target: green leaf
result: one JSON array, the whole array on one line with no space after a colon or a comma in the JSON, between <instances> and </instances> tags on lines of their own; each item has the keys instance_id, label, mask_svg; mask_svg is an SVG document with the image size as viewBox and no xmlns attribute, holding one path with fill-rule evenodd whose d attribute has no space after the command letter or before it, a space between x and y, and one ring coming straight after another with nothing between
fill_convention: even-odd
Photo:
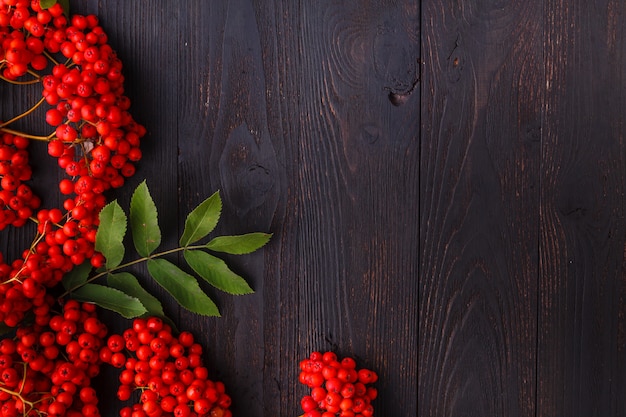
<instances>
[{"instance_id":1,"label":"green leaf","mask_svg":"<svg viewBox=\"0 0 626 417\"><path fill-rule=\"evenodd\" d=\"M158 299L143 288L135 276L127 272L123 272L115 274L109 274L107 278L107 284L111 287L121 291L130 296L137 298L146 309L148 314L161 317L165 317L165 315L161 304Z\"/></svg>"},{"instance_id":2,"label":"green leaf","mask_svg":"<svg viewBox=\"0 0 626 417\"><path fill-rule=\"evenodd\" d=\"M220 316L217 306L200 287L196 279L165 259L149 259L147 262L148 271L155 281L171 294L181 306L192 312L207 316Z\"/></svg>"},{"instance_id":3,"label":"green leaf","mask_svg":"<svg viewBox=\"0 0 626 417\"><path fill-rule=\"evenodd\" d=\"M161 244L161 231L159 227L156 206L150 194L145 180L136 189L132 196L130 204L130 214L129 212L131 230L135 248L138 254L143 257L147 257Z\"/></svg>"},{"instance_id":4,"label":"green leaf","mask_svg":"<svg viewBox=\"0 0 626 417\"><path fill-rule=\"evenodd\" d=\"M69 291L74 289L86 283L93 268L89 261L86 261L81 264L76 266L70 271L63 276L62 280L62 284L65 290Z\"/></svg>"},{"instance_id":5,"label":"green leaf","mask_svg":"<svg viewBox=\"0 0 626 417\"><path fill-rule=\"evenodd\" d=\"M71 293L73 298L84 302L92 302L103 308L116 312L126 318L132 318L139 317L148 311L146 309L136 297L133 297L117 289L102 285L89 283L84 285Z\"/></svg>"},{"instance_id":6,"label":"green leaf","mask_svg":"<svg viewBox=\"0 0 626 417\"><path fill-rule=\"evenodd\" d=\"M249 294L254 292L245 280L230 269L223 260L200 250L185 250L184 255L185 259L190 266L195 272L209 283L217 288L230 294L237 295Z\"/></svg>"},{"instance_id":7,"label":"green leaf","mask_svg":"<svg viewBox=\"0 0 626 417\"><path fill-rule=\"evenodd\" d=\"M222 203L219 192L216 192L197 206L187 217L183 233L180 239L180 246L185 247L203 238L213 231L217 224L221 213Z\"/></svg>"},{"instance_id":8,"label":"green leaf","mask_svg":"<svg viewBox=\"0 0 626 417\"><path fill-rule=\"evenodd\" d=\"M100 222L96 236L95 249L103 254L106 259L106 266L109 270L119 265L124 257L125 249L123 243L123 239L126 232L127 224L127 217L120 205L116 201L112 201L102 209L99 216Z\"/></svg>"},{"instance_id":9,"label":"green leaf","mask_svg":"<svg viewBox=\"0 0 626 417\"><path fill-rule=\"evenodd\" d=\"M248 234L233 236L220 236L213 239L207 243L206 248L212 250L236 255L247 254L251 253L259 249L268 243L272 235L270 234L257 232Z\"/></svg>"}]
</instances>

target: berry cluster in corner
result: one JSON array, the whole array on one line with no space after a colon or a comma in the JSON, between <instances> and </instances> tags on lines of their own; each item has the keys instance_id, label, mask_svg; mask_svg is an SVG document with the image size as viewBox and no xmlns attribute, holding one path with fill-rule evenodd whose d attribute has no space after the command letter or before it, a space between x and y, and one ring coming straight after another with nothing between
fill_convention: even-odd
<instances>
[{"instance_id":1,"label":"berry cluster in corner","mask_svg":"<svg viewBox=\"0 0 626 417\"><path fill-rule=\"evenodd\" d=\"M310 394L304 396L301 400L301 406L304 413L303 417L372 417L374 412L372 402L377 396L377 389L370 385L378 381L377 373L365 368L357 369L356 362L353 358L347 357L340 360L334 352L316 352L311 353L309 358L302 360L299 365L300 369L299 381L311 389Z\"/></svg>"},{"instance_id":2,"label":"berry cluster in corner","mask_svg":"<svg viewBox=\"0 0 626 417\"><path fill-rule=\"evenodd\" d=\"M95 390L91 385L92 378L99 374L101 361L99 352L107 333L107 328L96 316L95 305L69 300L64 304L61 312L55 313L50 310L48 302L36 307L36 323L18 328L14 338L5 338L0 341L0 415L8 417L48 416L53 417L95 417L99 416L98 401Z\"/></svg>"},{"instance_id":3,"label":"berry cluster in corner","mask_svg":"<svg viewBox=\"0 0 626 417\"><path fill-rule=\"evenodd\" d=\"M129 114L130 100L124 95L122 65L96 16L66 15L59 2L44 10L39 0L0 0L0 80L13 85L40 85L42 97L32 108L22 114L0 124L0 230L8 226L19 227L33 219L37 224L37 233L31 246L23 252L21 258L8 263L0 253L0 322L9 327L17 326L29 311L46 299L47 289L55 287L66 273L88 259L96 269L104 264L104 256L95 251L95 238L99 222L99 213L107 202L104 191L124 185L125 179L135 174L135 163L141 159L140 141L147 131ZM59 182L59 190L64 199L62 208L41 208L42 202L26 183L32 178L27 149L32 140L46 142L49 155L57 159L58 165L67 176ZM37 136L13 130L11 125L44 104L50 106L45 115L46 122L54 129L48 136Z\"/></svg>"},{"instance_id":4,"label":"berry cluster in corner","mask_svg":"<svg viewBox=\"0 0 626 417\"><path fill-rule=\"evenodd\" d=\"M125 330L122 335L117 334L109 336L106 346L100 350L100 359L122 370L119 376L120 385L117 391L118 400L128 401L134 391L141 392L138 403L122 408L120 417L157 417L164 416L187 417L231 417L230 405L232 400L225 392L225 385L221 382L215 382L209 379L209 371L203 364L202 357L203 351L202 346L194 341L194 336L185 330L176 336L172 334L172 329L158 317L134 319L131 327Z\"/></svg>"}]
</instances>

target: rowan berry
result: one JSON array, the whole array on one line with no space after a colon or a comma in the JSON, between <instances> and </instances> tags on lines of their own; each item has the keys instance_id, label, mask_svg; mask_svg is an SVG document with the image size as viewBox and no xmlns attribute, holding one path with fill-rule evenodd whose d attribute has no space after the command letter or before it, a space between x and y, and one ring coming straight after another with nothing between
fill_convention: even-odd
<instances>
[{"instance_id":1,"label":"rowan berry","mask_svg":"<svg viewBox=\"0 0 626 417\"><path fill-rule=\"evenodd\" d=\"M178 404L175 408L173 412L173 413L175 417L189 417L191 413L191 409L185 404Z\"/></svg>"},{"instance_id":2,"label":"rowan berry","mask_svg":"<svg viewBox=\"0 0 626 417\"><path fill-rule=\"evenodd\" d=\"M48 407L48 415L53 416L61 416L65 414L66 410L66 405L58 401L53 401Z\"/></svg>"},{"instance_id":3,"label":"rowan berry","mask_svg":"<svg viewBox=\"0 0 626 417\"><path fill-rule=\"evenodd\" d=\"M52 126L56 126L60 125L63 121L64 117L62 113L57 109L56 108L52 108L46 112L46 116L45 119L48 124ZM52 156L61 156L59 155L54 155L51 153Z\"/></svg>"},{"instance_id":4,"label":"rowan berry","mask_svg":"<svg viewBox=\"0 0 626 417\"><path fill-rule=\"evenodd\" d=\"M226 409L230 407L232 402L232 400L230 396L226 394L222 393L219 397L217 402L218 406L222 408L222 409Z\"/></svg>"},{"instance_id":5,"label":"rowan berry","mask_svg":"<svg viewBox=\"0 0 626 417\"><path fill-rule=\"evenodd\" d=\"M146 327L151 331L157 333L163 329L163 321L161 318L157 317L149 317L146 322Z\"/></svg>"},{"instance_id":6,"label":"rowan berry","mask_svg":"<svg viewBox=\"0 0 626 417\"><path fill-rule=\"evenodd\" d=\"M125 369L120 373L119 378L119 380L122 385L129 386L134 383L135 379L135 374L133 370L129 369Z\"/></svg>"},{"instance_id":7,"label":"rowan berry","mask_svg":"<svg viewBox=\"0 0 626 417\"><path fill-rule=\"evenodd\" d=\"M68 179L64 179L60 181L59 185L59 189L61 193L61 194L68 195L73 193L74 191L74 183L73 183Z\"/></svg>"},{"instance_id":8,"label":"rowan berry","mask_svg":"<svg viewBox=\"0 0 626 417\"><path fill-rule=\"evenodd\" d=\"M316 401L312 396L306 395L308 396L304 396L301 400L301 406L302 410L306 413L315 409L318 407L318 402L320 401Z\"/></svg>"},{"instance_id":9,"label":"rowan berry","mask_svg":"<svg viewBox=\"0 0 626 417\"><path fill-rule=\"evenodd\" d=\"M81 413L83 417L99 417L100 415L99 411L96 405L94 404L86 404L81 408L80 413Z\"/></svg>"},{"instance_id":10,"label":"rowan berry","mask_svg":"<svg viewBox=\"0 0 626 417\"><path fill-rule=\"evenodd\" d=\"M120 382L123 384L118 387L117 394L117 398L121 401L126 401L131 398L132 393L132 389L130 385L131 381L127 382L129 383L124 383L124 382L120 377Z\"/></svg>"},{"instance_id":11,"label":"rowan berry","mask_svg":"<svg viewBox=\"0 0 626 417\"><path fill-rule=\"evenodd\" d=\"M178 358L177 357L174 363L177 370L181 371L184 370L188 369L190 365L189 358L185 356L182 356Z\"/></svg>"},{"instance_id":12,"label":"rowan berry","mask_svg":"<svg viewBox=\"0 0 626 417\"><path fill-rule=\"evenodd\" d=\"M187 348L192 346L194 343L194 338L193 334L187 331L184 331L179 334L178 339L180 344Z\"/></svg>"},{"instance_id":13,"label":"rowan berry","mask_svg":"<svg viewBox=\"0 0 626 417\"><path fill-rule=\"evenodd\" d=\"M209 413L211 409L213 404L211 402L204 398L197 399L199 400L194 401L193 406L194 411L199 415L205 415Z\"/></svg>"},{"instance_id":14,"label":"rowan berry","mask_svg":"<svg viewBox=\"0 0 626 417\"><path fill-rule=\"evenodd\" d=\"M367 389L365 384L361 382L356 382L354 385L354 391L356 396L358 397L362 397L366 395Z\"/></svg>"},{"instance_id":15,"label":"rowan berry","mask_svg":"<svg viewBox=\"0 0 626 417\"><path fill-rule=\"evenodd\" d=\"M188 386L192 384L195 379L195 377L193 373L194 372L189 369L181 369L179 373L179 378L181 382Z\"/></svg>"},{"instance_id":16,"label":"rowan berry","mask_svg":"<svg viewBox=\"0 0 626 417\"><path fill-rule=\"evenodd\" d=\"M171 396L172 395L167 395L162 398L160 402L160 405L163 411L164 411L168 413L174 412L173 411L178 404L178 402L175 397Z\"/></svg>"},{"instance_id":17,"label":"rowan berry","mask_svg":"<svg viewBox=\"0 0 626 417\"><path fill-rule=\"evenodd\" d=\"M366 396L371 400L373 400L377 398L378 392L376 388L372 387L368 387L367 389Z\"/></svg>"}]
</instances>

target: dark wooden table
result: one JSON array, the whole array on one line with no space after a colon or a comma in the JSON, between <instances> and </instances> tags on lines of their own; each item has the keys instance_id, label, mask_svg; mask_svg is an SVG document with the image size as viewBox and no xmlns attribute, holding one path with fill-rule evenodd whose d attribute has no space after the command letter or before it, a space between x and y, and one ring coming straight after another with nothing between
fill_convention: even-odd
<instances>
[{"instance_id":1,"label":"dark wooden table","mask_svg":"<svg viewBox=\"0 0 626 417\"><path fill-rule=\"evenodd\" d=\"M175 246L188 210L219 188L225 203L220 233L273 232L273 240L262 252L229 260L257 292L240 298L212 292L224 317L205 319L180 309L156 287L172 320L198 336L213 376L227 383L236 416L296 417L305 388L297 382L298 362L312 350L334 350L341 355L351 355L380 374L376 416L626 417L626 134L626 2L621 0L401 1L262 1L72 0L73 12L97 14L123 62L132 114L149 129L137 175L117 196L126 202L133 186L146 179L158 207L166 244ZM21 230L2 232L2 243L10 251L26 235ZM115 374L106 372L100 382L112 397ZM30 98L2 95L5 103L18 104ZM116 407L108 400L103 414L113 417ZM112 328L126 325L113 317ZM39 181L51 175L38 172Z\"/></svg>"}]
</instances>

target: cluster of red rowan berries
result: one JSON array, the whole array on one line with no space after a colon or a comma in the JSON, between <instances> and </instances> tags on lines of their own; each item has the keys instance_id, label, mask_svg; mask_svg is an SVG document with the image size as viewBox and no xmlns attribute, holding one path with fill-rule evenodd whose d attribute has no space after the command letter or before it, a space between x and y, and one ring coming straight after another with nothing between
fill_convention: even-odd
<instances>
[{"instance_id":1,"label":"cluster of red rowan berries","mask_svg":"<svg viewBox=\"0 0 626 417\"><path fill-rule=\"evenodd\" d=\"M99 374L101 361L99 353L107 334L107 328L96 316L95 305L69 300L63 306L62 312L54 314L50 309L55 300L48 295L45 303L39 306L35 323L17 328L14 338L5 338L0 341L0 415L8 417L26 416L73 417L99 417L98 401L95 390L91 385L91 379Z\"/></svg>"},{"instance_id":2,"label":"cluster of red rowan berries","mask_svg":"<svg viewBox=\"0 0 626 417\"><path fill-rule=\"evenodd\" d=\"M140 142L146 128L135 122L129 112L130 100L124 95L122 66L96 16L66 15L59 2L44 10L38 0L0 0L0 79L6 83L40 85L42 98L33 108L5 122L0 122L0 230L8 226L19 227L33 219L38 226L32 245L18 259L8 263L0 253L0 322L14 329L14 336L4 337L0 343L0 416L98 416L97 398L90 381L100 370L107 331L96 315L95 305L55 299L50 292L73 267L89 260L94 267L102 266L105 258L94 250L100 211L107 202L104 191L120 187L135 173L135 163L141 159ZM32 178L27 147L32 140L46 141L49 155L57 159L58 165L66 175L59 183L59 190L65 199L60 208L41 208L42 203L27 183ZM54 130L48 136L37 136L12 130L11 125L45 103L50 107L45 114L45 120ZM63 307L60 313L53 313L61 301Z\"/></svg>"},{"instance_id":3,"label":"cluster of red rowan berries","mask_svg":"<svg viewBox=\"0 0 626 417\"><path fill-rule=\"evenodd\" d=\"M25 182L31 179L32 170L29 164L29 155L26 149L29 143L28 139L8 133L0 133L0 231L9 226L20 227L24 225L32 215L34 210L38 209L41 203L40 199Z\"/></svg>"},{"instance_id":4,"label":"cluster of red rowan berries","mask_svg":"<svg viewBox=\"0 0 626 417\"><path fill-rule=\"evenodd\" d=\"M120 385L117 392L118 399L125 401L131 398L132 392L140 391L139 401L132 406L126 406L120 412L120 417L155 417L164 416L187 417L231 417L230 405L232 400L225 392L224 383L209 380L209 370L203 365L202 356L203 350L190 332L183 331L177 336L173 335L171 327L156 317L134 319L131 327L124 331L122 335L111 335L100 352L101 360L123 370L119 376Z\"/></svg>"},{"instance_id":5,"label":"cluster of red rowan berries","mask_svg":"<svg viewBox=\"0 0 626 417\"><path fill-rule=\"evenodd\" d=\"M121 187L127 178L135 173L135 163L141 159L140 141L147 131L129 114L130 100L124 95L122 66L96 16L66 15L59 3L47 9L42 8L39 0L0 0L0 71L5 82L40 84L43 98L37 105L45 103L51 106L44 118L55 129L49 136L38 137L14 131L8 127L15 118L0 125L0 229L10 225L18 228L33 218L37 223L37 234L31 246L22 253L22 258L7 264L0 254L0 321L11 327L18 325L37 298L59 283L65 273L88 259L95 268L103 265L105 258L94 250L100 210L108 203L103 193L108 189ZM31 138L47 141L48 151L67 176L59 182L59 192L65 196L62 208L40 208L41 201L24 182L31 178L27 147Z\"/></svg>"},{"instance_id":6,"label":"cluster of red rowan berries","mask_svg":"<svg viewBox=\"0 0 626 417\"><path fill-rule=\"evenodd\" d=\"M304 396L301 401L301 406L305 417L372 417L374 410L371 402L377 397L377 389L370 385L377 381L378 377L376 373L368 369L357 369L354 358L346 357L340 360L334 352L316 352L311 353L308 358L301 361L299 378L300 382L310 388L310 394Z\"/></svg>"}]
</instances>

